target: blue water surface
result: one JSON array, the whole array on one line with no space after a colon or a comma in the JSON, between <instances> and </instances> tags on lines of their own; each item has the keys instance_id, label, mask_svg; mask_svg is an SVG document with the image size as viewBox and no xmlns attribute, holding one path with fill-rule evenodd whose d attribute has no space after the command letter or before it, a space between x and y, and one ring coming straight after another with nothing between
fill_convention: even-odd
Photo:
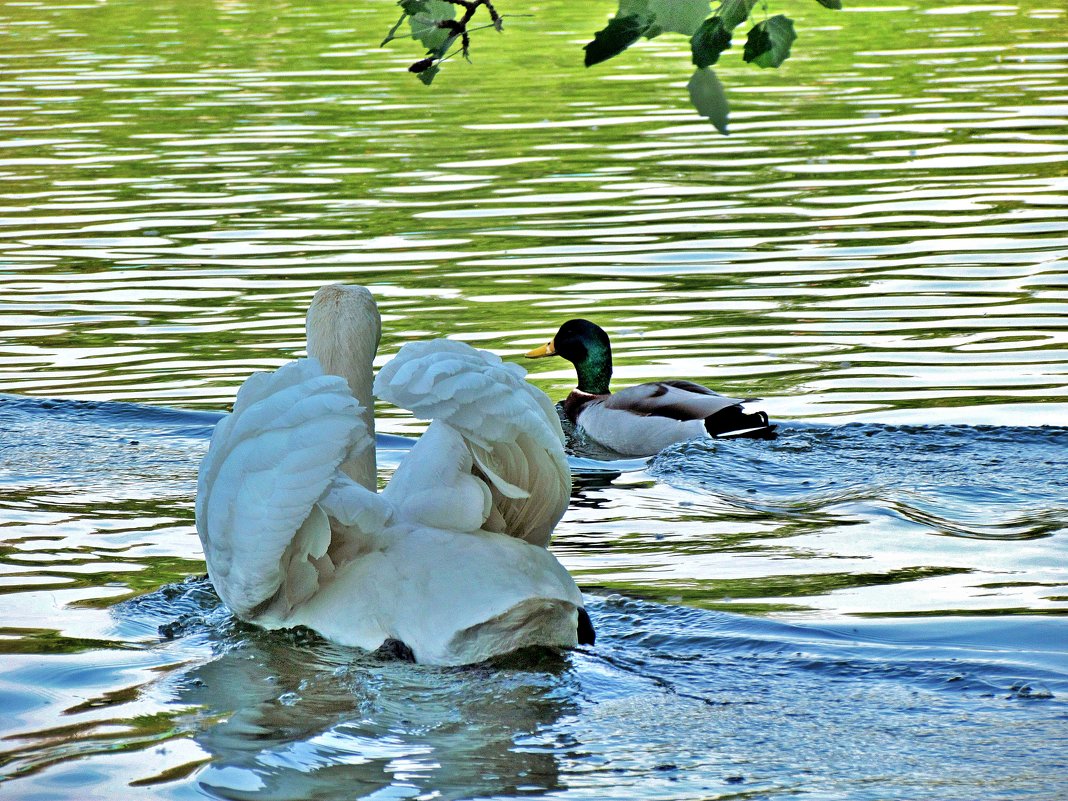
<instances>
[{"instance_id":1,"label":"blue water surface","mask_svg":"<svg viewBox=\"0 0 1068 801\"><path fill-rule=\"evenodd\" d=\"M189 517L196 466L218 415L142 406L0 398L6 514L32 498L36 511L16 552L6 552L9 583L29 605L5 603L0 693L8 734L2 768L18 798L63 798L84 782L171 798L500 798L512 796L594 798L1058 798L1068 777L1068 630L1060 600L1021 602L1016 587L987 587L985 610L973 586L937 583L988 571L983 550L969 570L872 580L881 557L754 548L787 520L823 520L827 531L923 527L928 553L912 555L919 567L945 567L949 545L996 546L1007 585L1037 585L1050 597L1064 589L1064 429L787 425L776 443L701 441L674 446L638 471L636 462L600 463L595 473L576 460L576 500L553 546L584 587L599 641L570 655L527 651L480 667L442 669L385 662L303 632L261 632L232 618L205 579ZM774 585L794 602L783 610L744 614L719 608L745 599L711 599L702 588L751 559L761 575L738 579L733 592L767 602L765 583L784 563L812 584ZM633 509L629 525L639 530L652 492L662 519L685 516L686 538L663 532L610 549L581 519L595 511ZM725 544L714 576L677 577L704 555L693 539L715 540L725 517L738 516L768 527L751 540ZM859 583L818 584L825 562L877 565L851 570ZM176 569L176 579L144 594L121 576L131 575ZM411 442L386 435L379 442L384 480ZM849 593L873 590L892 600L875 612L849 612ZM643 574L651 553L677 566L673 574ZM934 601L920 588L934 581Z\"/></svg>"}]
</instances>

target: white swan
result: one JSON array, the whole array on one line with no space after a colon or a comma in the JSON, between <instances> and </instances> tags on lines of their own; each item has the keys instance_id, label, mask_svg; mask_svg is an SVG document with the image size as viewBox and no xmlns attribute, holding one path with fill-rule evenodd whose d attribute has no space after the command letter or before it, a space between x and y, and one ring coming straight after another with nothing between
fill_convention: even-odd
<instances>
[{"instance_id":1,"label":"white swan","mask_svg":"<svg viewBox=\"0 0 1068 801\"><path fill-rule=\"evenodd\" d=\"M221 598L237 616L266 628L308 626L334 642L372 650L386 645L424 664L470 664L532 644L569 648L594 639L579 590L568 572L545 547L570 498L570 479L559 421L549 398L525 381L523 369L461 343L444 340L407 344L380 372L373 388L378 396L433 421L381 494L377 493L371 368L380 333L380 317L370 293L362 287L331 285L317 291L307 316L308 358L289 363L273 373L254 373L238 391L232 413L219 422L199 472L196 521L211 579Z\"/></svg>"}]
</instances>

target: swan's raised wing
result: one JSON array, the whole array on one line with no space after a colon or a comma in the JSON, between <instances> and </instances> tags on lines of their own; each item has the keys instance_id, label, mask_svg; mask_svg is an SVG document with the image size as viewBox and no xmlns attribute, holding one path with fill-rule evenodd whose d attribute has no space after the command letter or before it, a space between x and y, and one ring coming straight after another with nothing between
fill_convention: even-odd
<instances>
[{"instance_id":1,"label":"swan's raised wing","mask_svg":"<svg viewBox=\"0 0 1068 801\"><path fill-rule=\"evenodd\" d=\"M563 448L563 435L556 410L546 395L525 380L526 371L493 355L456 341L438 340L406 344L380 371L375 382L375 395L434 423L421 440L427 440L425 447L416 446L399 468L385 494L394 499L398 512L428 525L461 527L470 531L470 519L481 518L475 527L502 532L543 547L548 544L552 530L567 508L570 495L570 474Z\"/></svg>"},{"instance_id":2,"label":"swan's raised wing","mask_svg":"<svg viewBox=\"0 0 1068 801\"><path fill-rule=\"evenodd\" d=\"M360 408L343 378L325 374L316 359L301 359L274 372L253 374L239 390L232 413L218 423L200 468L196 504L196 522L212 582L226 604L239 616L269 625L317 591L321 580L334 572L329 551L348 531L332 532L328 515L344 517L347 524L359 523L362 514L375 508L376 495L351 481L337 468L351 453L366 447L371 436L359 415Z\"/></svg>"}]
</instances>

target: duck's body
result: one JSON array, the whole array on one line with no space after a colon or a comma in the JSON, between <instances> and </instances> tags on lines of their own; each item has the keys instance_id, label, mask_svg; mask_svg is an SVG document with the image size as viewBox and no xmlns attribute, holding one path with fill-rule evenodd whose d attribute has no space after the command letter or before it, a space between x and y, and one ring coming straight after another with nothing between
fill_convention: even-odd
<instances>
[{"instance_id":1,"label":"duck's body","mask_svg":"<svg viewBox=\"0 0 1068 801\"><path fill-rule=\"evenodd\" d=\"M269 629L305 625L337 643L373 650L398 640L418 663L466 665L530 645L570 648L593 639L581 595L571 576L545 547L569 500L570 480L558 420L548 399L523 379L523 370L461 343L442 341L408 345L378 373L377 395L435 420L394 474L384 492L377 494L371 397L371 361L378 342L378 312L366 289L334 286L319 290L309 312L309 357L251 377L238 393L233 413L218 424L198 479L197 524L212 581L222 598L239 617Z\"/></svg>"},{"instance_id":2,"label":"duck's body","mask_svg":"<svg viewBox=\"0 0 1068 801\"><path fill-rule=\"evenodd\" d=\"M704 386L689 381L673 380L645 383L613 393L608 389L612 373L611 346L607 335L601 328L586 320L576 319L565 323L550 343L525 355L532 358L558 354L575 364L579 384L562 403L568 419L594 441L620 454L632 456L649 456L676 442L707 436L720 437L773 438L775 429L764 412L745 412L742 400L725 397Z\"/></svg>"},{"instance_id":3,"label":"duck's body","mask_svg":"<svg viewBox=\"0 0 1068 801\"><path fill-rule=\"evenodd\" d=\"M655 454L674 443L707 436L724 437L772 437L774 429L764 412L745 413L741 401L719 395L698 384L685 381L662 381L646 383L605 395L591 394L576 389L569 394L563 404L566 417L595 441L620 454L631 456L647 456Z\"/></svg>"}]
</instances>

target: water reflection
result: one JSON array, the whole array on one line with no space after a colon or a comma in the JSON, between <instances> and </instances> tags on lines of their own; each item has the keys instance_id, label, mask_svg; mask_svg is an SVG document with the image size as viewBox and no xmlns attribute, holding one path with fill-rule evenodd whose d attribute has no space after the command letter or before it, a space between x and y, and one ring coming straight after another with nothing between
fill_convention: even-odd
<instances>
[{"instance_id":1,"label":"water reflection","mask_svg":"<svg viewBox=\"0 0 1068 801\"><path fill-rule=\"evenodd\" d=\"M214 760L198 777L199 785L223 798L265 798L326 797L342 786L355 797L367 797L390 786L405 798L432 792L436 797L507 796L562 790L556 756L551 750L523 747L574 709L567 664L534 663L531 670L470 669L450 672L376 665L366 658L353 662L351 653L326 654L323 647L297 650L287 644L250 642L188 673L179 700L228 717L196 734L195 740Z\"/></svg>"},{"instance_id":2,"label":"water reflection","mask_svg":"<svg viewBox=\"0 0 1068 801\"><path fill-rule=\"evenodd\" d=\"M166 696L168 705L185 710L177 724L202 753L194 762L176 767L195 773L198 786L222 798L261 798L330 797L341 788L354 797L374 797L375 792L391 787L390 797L414 797L429 793L451 798L541 793L563 789L558 761L561 740L546 748L542 734L576 712L577 678L569 661L552 651L529 651L476 667L437 669L378 659L358 650L334 646L308 631L263 633L230 617L204 578L187 580L115 608L127 625L159 627L165 649L212 653L195 664L168 671L166 682L138 687L141 697Z\"/></svg>"},{"instance_id":3,"label":"water reflection","mask_svg":"<svg viewBox=\"0 0 1068 801\"><path fill-rule=\"evenodd\" d=\"M9 38L2 154L7 302L0 309L0 391L215 407L226 404L246 373L300 351L300 314L317 285L352 278L372 284L388 314L383 356L410 338L449 332L510 355L576 312L595 317L621 342L619 379L638 382L646 369L677 368L730 394L763 396L776 417L844 416L920 420L934 406L940 422L1054 422L1064 414L1063 295L1065 117L1062 13L1039 7L929 14L898 8L854 8L831 31L821 9L796 10L806 53L781 72L745 70L729 52L721 65L735 111L732 138L714 137L677 92L688 68L661 39L636 49L611 70L593 73L559 64L558 42L534 35L538 19L514 19L515 47L482 47L477 68L446 71L432 99L401 70L409 54L370 47L394 14L389 2L344 9L303 2L197 6L169 1L154 10L125 0L83 9L32 2L5 7L0 28ZM569 31L589 28L588 12L553 3L544 13ZM553 90L526 63L554 63ZM543 386L562 393L564 374L538 373ZM626 104L615 95L620 79L629 82ZM481 99L475 110L461 86Z\"/></svg>"}]
</instances>

